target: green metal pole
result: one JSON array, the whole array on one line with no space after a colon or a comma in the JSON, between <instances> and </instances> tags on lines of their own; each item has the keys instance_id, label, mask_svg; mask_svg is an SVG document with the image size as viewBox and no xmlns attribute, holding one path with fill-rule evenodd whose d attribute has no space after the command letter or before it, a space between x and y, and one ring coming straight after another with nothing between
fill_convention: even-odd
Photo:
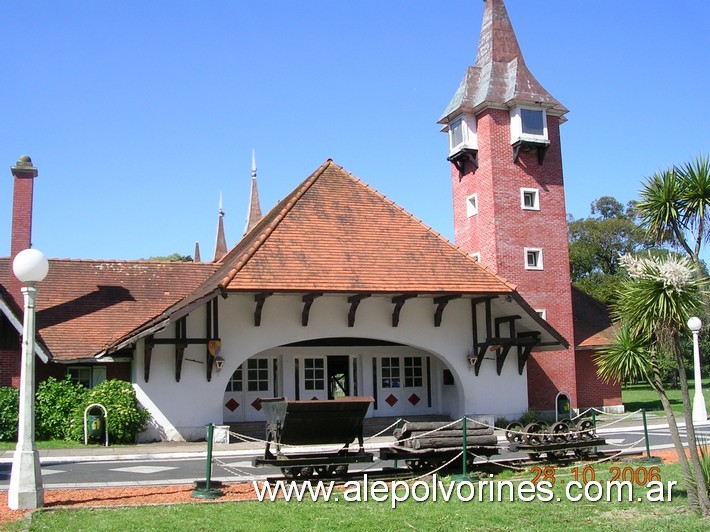
<instances>
[{"instance_id":1,"label":"green metal pole","mask_svg":"<svg viewBox=\"0 0 710 532\"><path fill-rule=\"evenodd\" d=\"M646 448L647 459L651 461L651 454L649 440L647 422L646 413L645 409L642 409L643 424Z\"/></svg>"},{"instance_id":2,"label":"green metal pole","mask_svg":"<svg viewBox=\"0 0 710 532\"><path fill-rule=\"evenodd\" d=\"M464 415L462 422L463 443L462 460L462 476L467 478L467 419Z\"/></svg>"},{"instance_id":3,"label":"green metal pole","mask_svg":"<svg viewBox=\"0 0 710 532\"><path fill-rule=\"evenodd\" d=\"M207 436L208 442L207 449L206 472L206 478L205 491L210 492L211 473L212 465L213 434L214 425L210 422L207 427Z\"/></svg>"}]
</instances>

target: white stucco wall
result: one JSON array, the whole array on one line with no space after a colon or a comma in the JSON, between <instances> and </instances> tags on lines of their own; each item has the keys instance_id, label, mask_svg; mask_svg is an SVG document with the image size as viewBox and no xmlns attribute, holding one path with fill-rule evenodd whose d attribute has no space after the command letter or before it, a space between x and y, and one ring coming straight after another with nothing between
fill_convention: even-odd
<instances>
[{"instance_id":1,"label":"white stucco wall","mask_svg":"<svg viewBox=\"0 0 710 532\"><path fill-rule=\"evenodd\" d=\"M226 299L219 298L219 327L225 364L221 371L213 370L211 382L207 382L205 374L205 345L193 344L185 350L180 382L175 382L175 348L169 345L156 345L153 350L149 382L144 381L144 341L137 343L133 369L134 385L140 399L153 415L155 424L140 438L145 441L157 439L204 439L206 423L222 424L225 387L231 375L248 358L285 344L327 337L357 337L384 340L412 346L432 356L433 399L436 411L454 416L480 414L512 417L527 409L527 376L517 374L517 349L511 349L500 376L496 374L494 353L487 355L477 377L465 358L472 348L471 302L466 299L452 300L445 309L441 326L434 327L434 305L431 298L419 298L408 300L402 309L398 328L390 326L393 306L389 297L374 297L363 300L359 306L354 327L347 327L348 304L346 296L324 296L314 300L307 328L301 325L302 304L300 295L274 295L265 301L260 328L254 326L254 295L231 295ZM205 338L205 308L200 308L188 317L188 337ZM444 367L452 371L455 381L455 386L441 386L441 375ZM361 377L363 386L372 386L372 373L364 370ZM173 324L155 338L174 338ZM479 338L485 338L485 320L478 318ZM366 359L377 350L354 348L350 352L360 350ZM282 367L285 372L289 366L285 360Z\"/></svg>"}]
</instances>

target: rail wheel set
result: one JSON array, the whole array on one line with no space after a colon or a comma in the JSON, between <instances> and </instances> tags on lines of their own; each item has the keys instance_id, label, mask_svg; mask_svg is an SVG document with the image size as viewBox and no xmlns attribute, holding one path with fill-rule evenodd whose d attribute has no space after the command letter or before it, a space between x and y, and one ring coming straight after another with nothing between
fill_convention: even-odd
<instances>
[{"instance_id":1,"label":"rail wheel set","mask_svg":"<svg viewBox=\"0 0 710 532\"><path fill-rule=\"evenodd\" d=\"M374 463L374 453L364 451L363 423L367 410L373 401L372 397L346 397L335 400L291 401L284 398L262 399L261 403L267 417L265 457L253 459L253 465L278 467L286 478L295 479L344 477L352 463ZM499 444L492 427L466 419L456 422L406 422L393 433L396 441L389 447L379 449L379 459L401 461L413 472L429 472L450 462L452 466L459 455L466 458L466 465L471 466L477 456L491 457L506 449ZM594 423L590 418L575 422L568 419L551 425L541 422L527 424L511 423L506 429L507 449L512 452L520 451L528 454L531 459L538 460L544 455L548 461L575 457L581 459L588 457L595 447L604 445L606 441L596 436ZM343 445L338 451L282 452L282 446L329 445ZM350 444L357 439L358 449L350 450ZM466 452L462 452L465 432Z\"/></svg>"}]
</instances>

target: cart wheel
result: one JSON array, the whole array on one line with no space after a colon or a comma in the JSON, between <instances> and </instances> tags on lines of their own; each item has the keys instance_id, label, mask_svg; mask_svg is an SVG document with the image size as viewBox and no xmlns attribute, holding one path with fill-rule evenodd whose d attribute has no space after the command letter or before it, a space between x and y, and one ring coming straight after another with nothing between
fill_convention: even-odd
<instances>
[{"instance_id":1,"label":"cart wheel","mask_svg":"<svg viewBox=\"0 0 710 532\"><path fill-rule=\"evenodd\" d=\"M314 469L316 474L321 477L324 477L329 475L330 471L329 466L316 466Z\"/></svg>"},{"instance_id":2,"label":"cart wheel","mask_svg":"<svg viewBox=\"0 0 710 532\"><path fill-rule=\"evenodd\" d=\"M535 461L539 460L540 456L540 453L528 453L528 455L529 459Z\"/></svg>"},{"instance_id":3,"label":"cart wheel","mask_svg":"<svg viewBox=\"0 0 710 532\"><path fill-rule=\"evenodd\" d=\"M300 468L294 467L283 467L285 468L281 468L281 471L284 476L285 477L289 479L293 479L297 477L298 473L300 473Z\"/></svg>"},{"instance_id":4,"label":"cart wheel","mask_svg":"<svg viewBox=\"0 0 710 532\"><path fill-rule=\"evenodd\" d=\"M544 438L543 429L542 425L539 423L529 423L524 429L525 437L527 444L532 445L538 445L542 443Z\"/></svg>"},{"instance_id":5,"label":"cart wheel","mask_svg":"<svg viewBox=\"0 0 710 532\"><path fill-rule=\"evenodd\" d=\"M337 477L342 477L348 474L347 473L349 468L348 464L342 464L336 465L328 466L330 476Z\"/></svg>"},{"instance_id":6,"label":"cart wheel","mask_svg":"<svg viewBox=\"0 0 710 532\"><path fill-rule=\"evenodd\" d=\"M549 451L547 454L549 459L558 460L562 459L566 456L567 452L566 450L556 450L554 451Z\"/></svg>"},{"instance_id":7,"label":"cart wheel","mask_svg":"<svg viewBox=\"0 0 710 532\"><path fill-rule=\"evenodd\" d=\"M585 459L589 457L590 453L590 448L580 448L574 450L575 456L579 459Z\"/></svg>"},{"instance_id":8,"label":"cart wheel","mask_svg":"<svg viewBox=\"0 0 710 532\"><path fill-rule=\"evenodd\" d=\"M555 443L563 443L569 439L569 434L568 425L563 422L557 422L552 426L551 431L552 438Z\"/></svg>"},{"instance_id":9,"label":"cart wheel","mask_svg":"<svg viewBox=\"0 0 710 532\"><path fill-rule=\"evenodd\" d=\"M506 428L505 435L507 440L511 443L523 443L523 425L519 422L511 422Z\"/></svg>"},{"instance_id":10,"label":"cart wheel","mask_svg":"<svg viewBox=\"0 0 710 532\"><path fill-rule=\"evenodd\" d=\"M421 471L426 467L426 463L424 460L418 459L411 459L409 460L405 460L405 463L408 468L412 471Z\"/></svg>"},{"instance_id":11,"label":"cart wheel","mask_svg":"<svg viewBox=\"0 0 710 532\"><path fill-rule=\"evenodd\" d=\"M594 423L589 419L584 419L577 423L577 429L579 432L579 438L585 440L593 439L595 435L594 432Z\"/></svg>"}]
</instances>

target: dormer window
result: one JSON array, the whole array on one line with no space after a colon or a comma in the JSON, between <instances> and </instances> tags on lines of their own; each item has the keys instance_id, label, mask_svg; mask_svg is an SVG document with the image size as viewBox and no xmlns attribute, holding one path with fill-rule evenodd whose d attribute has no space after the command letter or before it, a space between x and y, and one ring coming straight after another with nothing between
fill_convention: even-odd
<instances>
[{"instance_id":1,"label":"dormer window","mask_svg":"<svg viewBox=\"0 0 710 532\"><path fill-rule=\"evenodd\" d=\"M521 140L527 140L537 142L549 143L547 127L547 118L544 109L536 108L515 107L511 111L511 144Z\"/></svg>"},{"instance_id":2,"label":"dormer window","mask_svg":"<svg viewBox=\"0 0 710 532\"><path fill-rule=\"evenodd\" d=\"M477 149L476 125L475 116L463 114L451 122L448 127L450 146L450 156L460 152L464 148L473 149Z\"/></svg>"},{"instance_id":3,"label":"dormer window","mask_svg":"<svg viewBox=\"0 0 710 532\"><path fill-rule=\"evenodd\" d=\"M548 136L547 121L547 116L545 110L540 108L522 107L518 106L513 108L510 113L511 118L510 127L514 161L517 162L521 152L536 151L539 165L543 164L546 151L550 143Z\"/></svg>"}]
</instances>

